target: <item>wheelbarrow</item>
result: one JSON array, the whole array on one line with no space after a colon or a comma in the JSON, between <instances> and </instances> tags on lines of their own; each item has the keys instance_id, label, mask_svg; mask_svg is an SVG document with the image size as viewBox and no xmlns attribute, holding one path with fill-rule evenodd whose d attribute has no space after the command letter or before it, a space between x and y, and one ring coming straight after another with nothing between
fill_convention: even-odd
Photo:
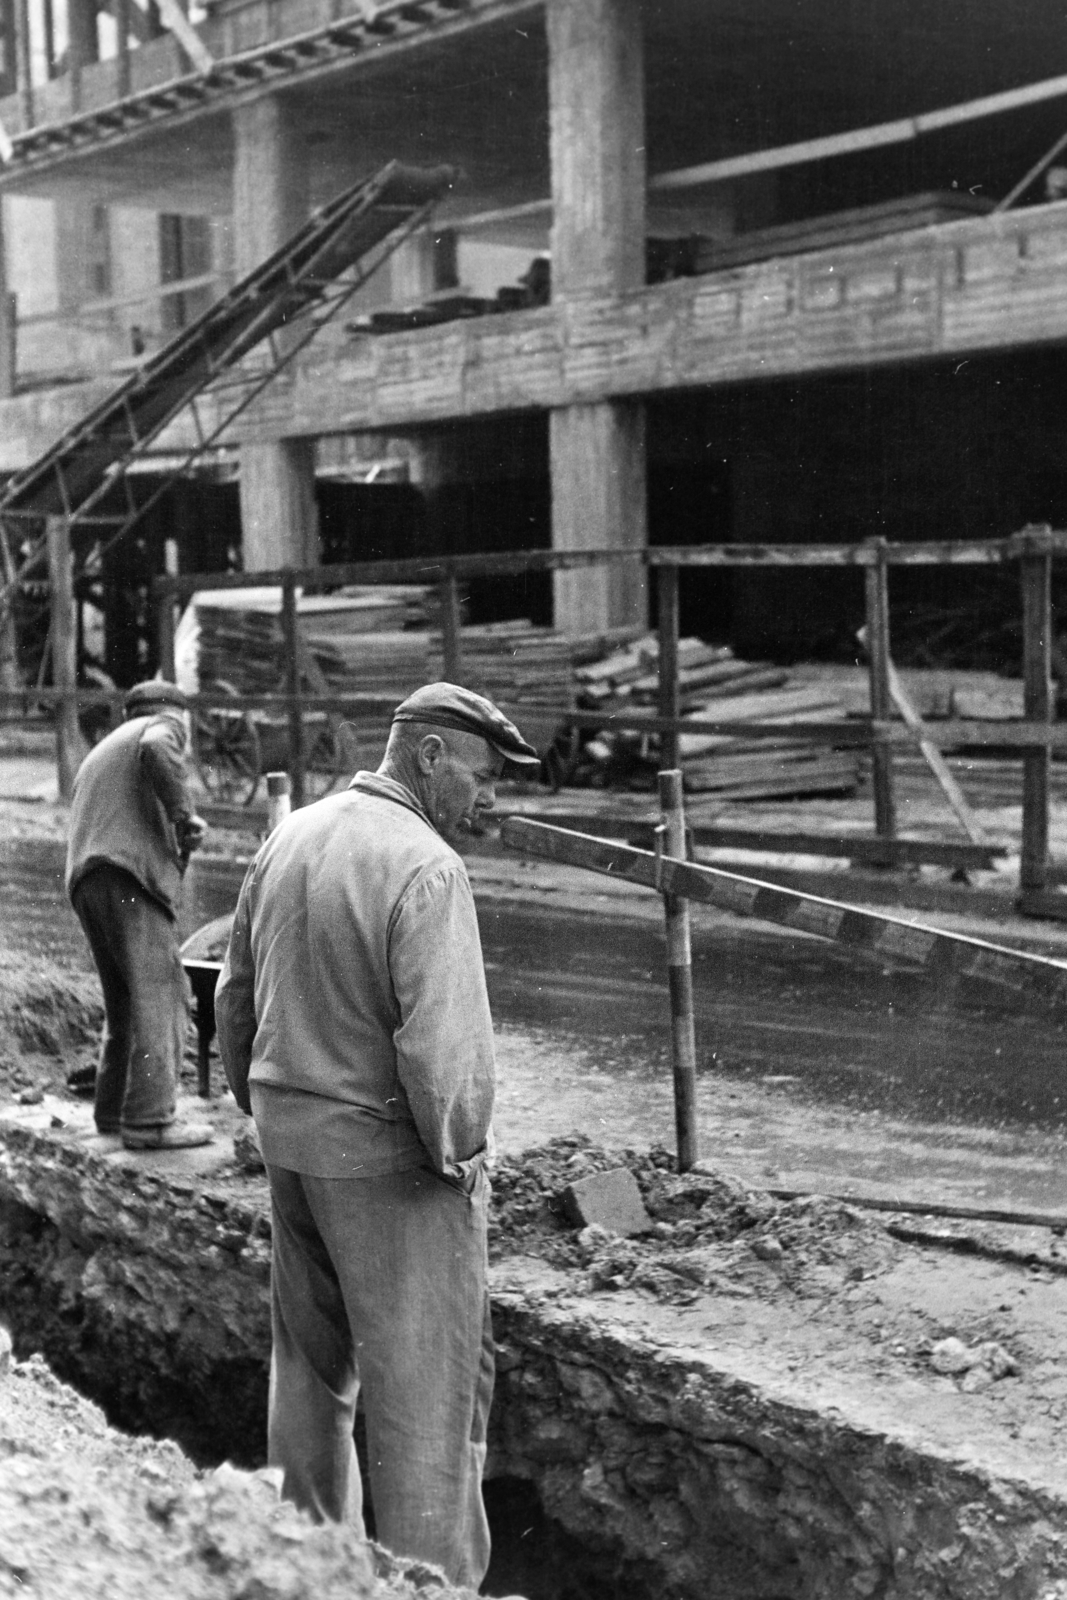
<instances>
[{"instance_id":1,"label":"wheelbarrow","mask_svg":"<svg viewBox=\"0 0 1067 1600\"><path fill-rule=\"evenodd\" d=\"M191 986L194 1002L194 1019L197 1031L198 1065L198 1096L209 1100L211 1093L210 1052L216 1030L215 993L233 920L232 912L214 919L197 930L185 940L181 947L182 964Z\"/></svg>"}]
</instances>

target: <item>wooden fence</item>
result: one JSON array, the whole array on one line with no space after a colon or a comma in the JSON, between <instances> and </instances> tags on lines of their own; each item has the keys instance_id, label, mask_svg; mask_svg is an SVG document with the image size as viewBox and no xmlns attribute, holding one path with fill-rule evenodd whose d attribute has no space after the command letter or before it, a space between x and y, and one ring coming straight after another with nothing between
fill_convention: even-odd
<instances>
[{"instance_id":1,"label":"wooden fence","mask_svg":"<svg viewBox=\"0 0 1067 1600\"><path fill-rule=\"evenodd\" d=\"M921 858L920 841L899 839L893 749L914 748L915 733L893 717L888 589L891 567L1019 564L1023 636L1024 719L994 724L954 719L937 723L936 740L942 747L993 747L1018 751L1023 763L1020 908L1034 914L1057 914L1062 897L1050 892L1049 829L1051 752L1067 750L1067 725L1056 725L1052 677L1051 579L1054 559L1067 555L1067 533L1033 525L1006 539L892 544L880 539L851 544L729 545L564 552L541 550L342 564L303 570L167 575L153 581L162 674L173 679L176 609L198 590L279 586L282 593L281 618L286 662L284 694L227 697L226 710L284 713L288 722L289 765L296 804L303 799L305 763L305 713L327 711L354 717L387 715L392 703L380 696L311 694L302 688L297 620L297 593L351 585L413 583L439 586L444 672L450 681L463 682L460 585L471 578L562 571L624 562L639 563L656 572L660 682L657 714L538 707L539 717L558 715L560 727L610 728L659 734L664 768L676 767L681 732L744 733L746 738L781 738L781 728L729 721L729 716L681 718L679 676L679 575L685 568L861 568L864 574L871 712L868 717L790 724L790 737L870 748L875 834L860 853L889 867ZM63 743L70 740L74 709L108 697L75 688L72 653L62 647L71 634L69 586L53 581L53 640L56 689L7 692L0 702L9 705L34 701L55 704L60 777L72 765ZM70 556L53 550L53 575ZM196 697L198 707L210 708L218 702L209 695ZM943 845L925 859L947 859Z\"/></svg>"}]
</instances>

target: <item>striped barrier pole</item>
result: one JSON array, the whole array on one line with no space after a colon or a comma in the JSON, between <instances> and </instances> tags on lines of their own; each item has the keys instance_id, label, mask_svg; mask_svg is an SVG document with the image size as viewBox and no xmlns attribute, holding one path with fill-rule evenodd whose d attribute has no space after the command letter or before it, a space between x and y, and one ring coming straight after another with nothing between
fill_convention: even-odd
<instances>
[{"instance_id":1,"label":"striped barrier pole","mask_svg":"<svg viewBox=\"0 0 1067 1600\"><path fill-rule=\"evenodd\" d=\"M663 892L665 916L670 1004L675 1116L678 1167L681 1173L691 1169L699 1157L696 1112L696 1057L689 907L687 899L677 893ZM668 857L685 857L687 850L681 770L672 768L657 774L662 819L656 842L663 840ZM661 851L656 860L662 864Z\"/></svg>"},{"instance_id":2,"label":"striped barrier pole","mask_svg":"<svg viewBox=\"0 0 1067 1600\"><path fill-rule=\"evenodd\" d=\"M952 976L980 980L1058 1009L1067 1006L1067 963L818 896L681 859L664 857L623 844L515 816L505 819L500 832L506 847L592 870L664 893L671 893L832 941L883 960L900 961L917 968L941 986Z\"/></svg>"}]
</instances>

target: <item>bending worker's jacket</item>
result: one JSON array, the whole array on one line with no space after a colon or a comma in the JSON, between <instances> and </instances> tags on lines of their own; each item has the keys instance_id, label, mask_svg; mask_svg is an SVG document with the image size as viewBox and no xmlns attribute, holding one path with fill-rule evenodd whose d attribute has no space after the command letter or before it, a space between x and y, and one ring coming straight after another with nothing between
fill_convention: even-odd
<instances>
[{"instance_id":1,"label":"bending worker's jacket","mask_svg":"<svg viewBox=\"0 0 1067 1600\"><path fill-rule=\"evenodd\" d=\"M230 1085L241 1108L254 1114L266 1162L320 1178L369 1177L425 1165L458 1184L472 1182L489 1138L495 1079L492 1029L473 897L463 862L438 834L412 795L398 783L369 773L358 773L347 791L293 813L266 841L245 877L215 1002L220 1050Z\"/></svg>"},{"instance_id":2,"label":"bending worker's jacket","mask_svg":"<svg viewBox=\"0 0 1067 1600\"><path fill-rule=\"evenodd\" d=\"M118 726L90 751L76 773L72 797L65 886L71 895L82 877L100 865L116 866L129 871L173 919L176 913L187 859L182 850L182 831L194 812L185 766L186 735L182 716L166 713L132 718Z\"/></svg>"}]
</instances>

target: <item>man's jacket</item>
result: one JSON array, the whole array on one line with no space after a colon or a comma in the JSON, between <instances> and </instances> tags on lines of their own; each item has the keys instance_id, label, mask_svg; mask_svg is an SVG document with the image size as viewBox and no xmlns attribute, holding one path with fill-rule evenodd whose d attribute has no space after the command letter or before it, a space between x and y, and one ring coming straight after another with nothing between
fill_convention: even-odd
<instances>
[{"instance_id":1,"label":"man's jacket","mask_svg":"<svg viewBox=\"0 0 1067 1600\"><path fill-rule=\"evenodd\" d=\"M465 1182L481 1161L489 1134L495 1078L492 1028L473 896L462 860L438 834L413 796L397 782L361 772L346 791L294 813L267 839L245 877L215 1003L220 1051L231 1088L242 1107L254 1113L266 1162L320 1177L371 1177L423 1165L456 1182Z\"/></svg>"},{"instance_id":2,"label":"man's jacket","mask_svg":"<svg viewBox=\"0 0 1067 1600\"><path fill-rule=\"evenodd\" d=\"M172 916L176 913L185 865L180 842L183 825L195 813L187 785L185 726L181 716L167 713L133 718L117 727L90 751L75 776L71 808L65 884L70 895L87 872L105 863L126 869Z\"/></svg>"}]
</instances>

